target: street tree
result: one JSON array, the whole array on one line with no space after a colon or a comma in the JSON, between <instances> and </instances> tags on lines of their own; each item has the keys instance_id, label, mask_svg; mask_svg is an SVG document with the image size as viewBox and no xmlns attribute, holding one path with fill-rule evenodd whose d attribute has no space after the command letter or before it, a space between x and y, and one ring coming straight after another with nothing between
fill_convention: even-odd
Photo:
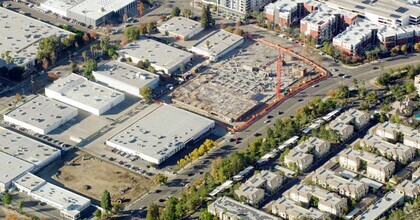
<instances>
[{"instance_id":1,"label":"street tree","mask_svg":"<svg viewBox=\"0 0 420 220\"><path fill-rule=\"evenodd\" d=\"M85 32L82 37L82 39L85 45L89 42L89 37L87 33Z\"/></svg>"},{"instance_id":2,"label":"street tree","mask_svg":"<svg viewBox=\"0 0 420 220\"><path fill-rule=\"evenodd\" d=\"M171 17L176 17L180 16L181 12L180 8L176 7L174 7L171 12Z\"/></svg>"},{"instance_id":3,"label":"street tree","mask_svg":"<svg viewBox=\"0 0 420 220\"><path fill-rule=\"evenodd\" d=\"M157 174L153 177L152 181L156 184L165 184L167 182L168 178L168 177L162 174Z\"/></svg>"},{"instance_id":4,"label":"street tree","mask_svg":"<svg viewBox=\"0 0 420 220\"><path fill-rule=\"evenodd\" d=\"M24 204L23 201L19 201L18 205L18 209L19 213L22 213Z\"/></svg>"},{"instance_id":5,"label":"street tree","mask_svg":"<svg viewBox=\"0 0 420 220\"><path fill-rule=\"evenodd\" d=\"M407 45L405 44L401 46L401 50L406 56L408 52L407 49Z\"/></svg>"},{"instance_id":6,"label":"street tree","mask_svg":"<svg viewBox=\"0 0 420 220\"><path fill-rule=\"evenodd\" d=\"M156 204L152 203L150 203L148 207L147 212L146 220L159 220L159 208Z\"/></svg>"},{"instance_id":7,"label":"street tree","mask_svg":"<svg viewBox=\"0 0 420 220\"><path fill-rule=\"evenodd\" d=\"M94 213L94 216L98 219L100 219L102 215L102 213L100 209L96 209Z\"/></svg>"},{"instance_id":8,"label":"street tree","mask_svg":"<svg viewBox=\"0 0 420 220\"><path fill-rule=\"evenodd\" d=\"M190 18L192 14L192 13L191 9L187 8L185 9L184 9L182 13L183 17Z\"/></svg>"},{"instance_id":9,"label":"street tree","mask_svg":"<svg viewBox=\"0 0 420 220\"><path fill-rule=\"evenodd\" d=\"M137 6L138 12L139 10L139 15L142 16L145 10L145 8L143 2L140 0L139 0Z\"/></svg>"},{"instance_id":10,"label":"street tree","mask_svg":"<svg viewBox=\"0 0 420 220\"><path fill-rule=\"evenodd\" d=\"M138 39L140 35L139 28L135 27L136 26L133 26L129 27L125 30L124 35L127 38L128 42L134 41Z\"/></svg>"},{"instance_id":11,"label":"street tree","mask_svg":"<svg viewBox=\"0 0 420 220\"><path fill-rule=\"evenodd\" d=\"M200 211L199 220L213 220L213 215L206 209L201 209Z\"/></svg>"},{"instance_id":12,"label":"street tree","mask_svg":"<svg viewBox=\"0 0 420 220\"><path fill-rule=\"evenodd\" d=\"M10 205L12 202L12 196L11 195L7 193L7 194L3 196L2 201L5 205Z\"/></svg>"},{"instance_id":13,"label":"street tree","mask_svg":"<svg viewBox=\"0 0 420 220\"><path fill-rule=\"evenodd\" d=\"M112 207L111 202L111 196L110 194L106 189L103 193L101 200L101 208L106 212L110 211Z\"/></svg>"},{"instance_id":14,"label":"street tree","mask_svg":"<svg viewBox=\"0 0 420 220\"><path fill-rule=\"evenodd\" d=\"M87 52L88 51L83 51L82 53L82 57L86 63L88 57Z\"/></svg>"},{"instance_id":15,"label":"street tree","mask_svg":"<svg viewBox=\"0 0 420 220\"><path fill-rule=\"evenodd\" d=\"M149 22L147 25L146 30L147 28L147 33L150 34L153 29L154 29L155 25L153 22Z\"/></svg>"},{"instance_id":16,"label":"street tree","mask_svg":"<svg viewBox=\"0 0 420 220\"><path fill-rule=\"evenodd\" d=\"M151 87L147 86L145 86L140 89L140 94L143 98L144 99L148 101L150 101L152 93L153 92Z\"/></svg>"}]
</instances>

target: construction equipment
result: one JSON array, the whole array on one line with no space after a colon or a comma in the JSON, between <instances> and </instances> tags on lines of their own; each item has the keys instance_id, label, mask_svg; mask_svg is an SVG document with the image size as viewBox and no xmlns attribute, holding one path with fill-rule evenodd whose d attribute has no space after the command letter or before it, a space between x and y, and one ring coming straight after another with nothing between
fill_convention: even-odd
<instances>
[{"instance_id":1,"label":"construction equipment","mask_svg":"<svg viewBox=\"0 0 420 220\"><path fill-rule=\"evenodd\" d=\"M282 97L281 89L282 81L281 77L282 73L282 68L284 64L284 54L280 48L278 48L278 57L276 58L277 62L277 69L276 74L277 72L276 81L276 96L277 100L280 100ZM295 44L288 48L285 49L289 51L290 51L295 47L297 46L296 42Z\"/></svg>"}]
</instances>

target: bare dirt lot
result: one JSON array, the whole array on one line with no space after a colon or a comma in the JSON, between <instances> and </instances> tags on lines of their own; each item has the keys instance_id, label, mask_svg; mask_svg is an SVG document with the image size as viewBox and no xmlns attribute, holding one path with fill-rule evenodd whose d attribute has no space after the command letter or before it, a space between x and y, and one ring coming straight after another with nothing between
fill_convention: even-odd
<instances>
[{"instance_id":1,"label":"bare dirt lot","mask_svg":"<svg viewBox=\"0 0 420 220\"><path fill-rule=\"evenodd\" d=\"M58 170L61 175L56 175L52 178L64 185L64 186L95 199L100 200L104 190L108 190L110 193L113 200L121 199L125 202L129 202L134 200L146 192L152 185L152 181L145 177L134 173L122 168L96 158L82 152L75 152L78 156Z\"/></svg>"}]
</instances>

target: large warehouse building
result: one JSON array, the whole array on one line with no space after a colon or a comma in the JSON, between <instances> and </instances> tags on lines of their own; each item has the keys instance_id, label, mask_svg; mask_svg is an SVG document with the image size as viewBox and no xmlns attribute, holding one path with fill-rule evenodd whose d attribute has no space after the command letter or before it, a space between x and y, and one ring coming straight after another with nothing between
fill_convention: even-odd
<instances>
[{"instance_id":1,"label":"large warehouse building","mask_svg":"<svg viewBox=\"0 0 420 220\"><path fill-rule=\"evenodd\" d=\"M56 128L78 115L78 110L75 108L52 99L47 98L43 96L35 96L30 99L10 112L4 115L4 120L6 121L40 134L47 134Z\"/></svg>"},{"instance_id":2,"label":"large warehouse building","mask_svg":"<svg viewBox=\"0 0 420 220\"><path fill-rule=\"evenodd\" d=\"M179 109L169 105L163 105L139 120L106 142L107 145L131 154L137 155L143 159L156 164L160 164L177 152L182 149L185 145L198 139L210 130L215 127L215 122L211 120L184 110Z\"/></svg>"},{"instance_id":3,"label":"large warehouse building","mask_svg":"<svg viewBox=\"0 0 420 220\"><path fill-rule=\"evenodd\" d=\"M47 0L40 4L40 8L46 11L51 11L63 17L67 17L92 26L96 27L100 25L109 18L115 15L121 16L129 10L136 7L138 1L134 0Z\"/></svg>"},{"instance_id":4,"label":"large warehouse building","mask_svg":"<svg viewBox=\"0 0 420 220\"><path fill-rule=\"evenodd\" d=\"M34 169L34 165L12 156L6 153L4 153L0 151L0 192L4 192L10 188L12 187L12 181L18 178L23 175L24 175L24 173L32 171Z\"/></svg>"},{"instance_id":5,"label":"large warehouse building","mask_svg":"<svg viewBox=\"0 0 420 220\"><path fill-rule=\"evenodd\" d=\"M220 29L220 30L213 32L212 34L200 41L191 48L191 52L207 57L212 61L216 61L240 45L244 42L244 37L228 32L224 30Z\"/></svg>"},{"instance_id":6,"label":"large warehouse building","mask_svg":"<svg viewBox=\"0 0 420 220\"><path fill-rule=\"evenodd\" d=\"M0 49L0 54L4 55L8 51L10 56L0 57L0 67L7 66L12 66L12 64L29 68L33 66L37 63L36 59L36 55L39 41L43 38L54 36L61 38L67 37L72 34L72 33L56 27L7 9L0 6ZM7 63L8 59L12 59L12 63Z\"/></svg>"},{"instance_id":7,"label":"large warehouse building","mask_svg":"<svg viewBox=\"0 0 420 220\"><path fill-rule=\"evenodd\" d=\"M158 30L162 33L170 36L175 38L179 40L187 40L204 30L204 29L199 22L183 17L173 17L158 27Z\"/></svg>"},{"instance_id":8,"label":"large warehouse building","mask_svg":"<svg viewBox=\"0 0 420 220\"><path fill-rule=\"evenodd\" d=\"M76 194L67 190L49 183L45 181L45 180L30 173L27 173L20 178L13 181L13 185L21 192L26 193L33 198L41 202L44 202L49 205L60 210L62 216L69 219L76 219L80 218L81 212L91 205L90 200L82 196Z\"/></svg>"},{"instance_id":9,"label":"large warehouse building","mask_svg":"<svg viewBox=\"0 0 420 220\"><path fill-rule=\"evenodd\" d=\"M117 91L90 81L83 77L76 74L69 74L69 75L62 77L57 80L51 85L45 88L45 95L65 103L84 110L90 112L95 115L100 115L104 113L124 100L124 93L119 92Z\"/></svg>"},{"instance_id":10,"label":"large warehouse building","mask_svg":"<svg viewBox=\"0 0 420 220\"><path fill-rule=\"evenodd\" d=\"M138 63L139 61L143 61L148 60L155 69L163 71L167 74L170 74L178 70L182 66L189 62L194 58L192 54L176 48L167 45L151 39L144 38L142 39L128 44L118 51L119 55L125 58L131 58L134 63Z\"/></svg>"},{"instance_id":11,"label":"large warehouse building","mask_svg":"<svg viewBox=\"0 0 420 220\"><path fill-rule=\"evenodd\" d=\"M60 150L37 141L15 132L2 127L0 127L0 151L7 154L34 165L34 170L36 171L46 166L61 156Z\"/></svg>"},{"instance_id":12,"label":"large warehouse building","mask_svg":"<svg viewBox=\"0 0 420 220\"><path fill-rule=\"evenodd\" d=\"M93 74L96 80L105 84L113 88L118 89L127 93L137 96L141 97L140 92L141 88L148 86L153 89L157 87L159 82L159 76L145 70L132 66L128 64L112 60L97 67Z\"/></svg>"}]
</instances>

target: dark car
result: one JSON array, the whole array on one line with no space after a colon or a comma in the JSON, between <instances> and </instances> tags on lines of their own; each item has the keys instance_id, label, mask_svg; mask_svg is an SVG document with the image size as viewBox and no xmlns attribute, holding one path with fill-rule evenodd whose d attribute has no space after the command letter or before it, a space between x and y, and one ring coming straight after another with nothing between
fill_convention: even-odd
<instances>
[{"instance_id":1,"label":"dark car","mask_svg":"<svg viewBox=\"0 0 420 220\"><path fill-rule=\"evenodd\" d=\"M257 137L261 136L261 133L255 133L254 136Z\"/></svg>"},{"instance_id":2,"label":"dark car","mask_svg":"<svg viewBox=\"0 0 420 220\"><path fill-rule=\"evenodd\" d=\"M278 115L282 115L284 113L282 111L278 111Z\"/></svg>"},{"instance_id":3,"label":"dark car","mask_svg":"<svg viewBox=\"0 0 420 220\"><path fill-rule=\"evenodd\" d=\"M302 102L304 100L302 99L298 99L298 102Z\"/></svg>"}]
</instances>

